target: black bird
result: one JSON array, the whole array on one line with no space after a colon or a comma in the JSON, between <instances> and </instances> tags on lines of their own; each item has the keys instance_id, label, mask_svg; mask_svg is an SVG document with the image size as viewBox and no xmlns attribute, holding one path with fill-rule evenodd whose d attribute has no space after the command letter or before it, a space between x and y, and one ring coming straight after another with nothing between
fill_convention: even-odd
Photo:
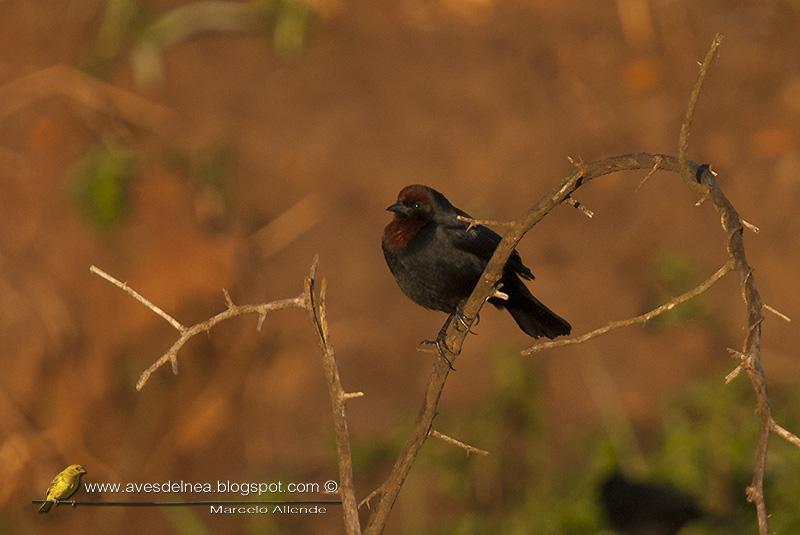
<instances>
[{"instance_id":1,"label":"black bird","mask_svg":"<svg viewBox=\"0 0 800 535\"><path fill-rule=\"evenodd\" d=\"M429 309L446 312L451 316L442 331L454 316L460 315L461 308L470 295L501 239L493 230L481 225L474 225L458 220L457 216L471 217L454 206L438 191L423 185L409 185L400 192L396 202L386 209L395 214L394 218L385 228L382 239L382 248L388 265L402 291L417 304ZM488 301L495 306L507 309L522 330L533 338L546 337L551 339L571 332L570 324L553 312L533 296L520 278L531 280L535 277L530 269L524 265L519 254L515 250L506 263L500 282L500 291L509 298L491 297Z\"/></svg>"},{"instance_id":2,"label":"black bird","mask_svg":"<svg viewBox=\"0 0 800 535\"><path fill-rule=\"evenodd\" d=\"M600 485L600 500L610 524L618 533L626 535L675 535L688 523L703 517L704 513L693 497L680 491L671 485L647 483L628 479L618 470L614 470Z\"/></svg>"}]
</instances>

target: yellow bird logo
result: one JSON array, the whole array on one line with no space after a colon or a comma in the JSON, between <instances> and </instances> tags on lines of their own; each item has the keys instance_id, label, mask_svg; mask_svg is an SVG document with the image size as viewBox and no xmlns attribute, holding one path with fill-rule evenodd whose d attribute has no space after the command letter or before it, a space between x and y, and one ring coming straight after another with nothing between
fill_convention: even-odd
<instances>
[{"instance_id":1,"label":"yellow bird logo","mask_svg":"<svg viewBox=\"0 0 800 535\"><path fill-rule=\"evenodd\" d=\"M61 500L66 500L70 497L77 491L80 484L80 477L87 472L81 465L75 464L69 466L59 473L55 477L47 489L45 499L46 500L39 509L39 513L45 513L49 511L53 504L58 504Z\"/></svg>"}]
</instances>

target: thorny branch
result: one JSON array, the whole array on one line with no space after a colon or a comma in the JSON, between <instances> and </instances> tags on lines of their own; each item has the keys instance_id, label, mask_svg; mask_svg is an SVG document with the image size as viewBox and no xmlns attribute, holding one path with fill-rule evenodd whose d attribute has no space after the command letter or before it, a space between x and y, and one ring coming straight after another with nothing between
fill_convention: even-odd
<instances>
[{"instance_id":1,"label":"thorny branch","mask_svg":"<svg viewBox=\"0 0 800 535\"><path fill-rule=\"evenodd\" d=\"M323 354L323 364L331 400L337 448L339 473L339 490L342 501L345 530L348 535L357 535L361 533L358 517L358 508L355 498L352 470L352 460L348 428L345 411L345 400L364 396L363 392L345 392L341 384L333 348L329 340L326 312L326 282L323 278L320 290L316 293L316 273L319 257L315 257L309 274L305 279L303 293L296 297L255 305L235 305L227 290L223 289L227 309L208 319L190 327L186 327L127 285L95 266L90 266L90 271L117 286L170 323L181 335L168 351L143 372L135 388L140 391L153 373L168 361L172 363L173 372L177 374L177 353L189 339L202 332L208 332L217 324L228 319L247 314L259 314L257 329L260 329L268 312L289 308L302 308L308 310L316 331Z\"/></svg>"},{"instance_id":2,"label":"thorny branch","mask_svg":"<svg viewBox=\"0 0 800 535\"><path fill-rule=\"evenodd\" d=\"M444 442L464 450L468 455L473 453L485 456L489 455L489 451L472 446L442 433L434 429L431 429L429 436L436 438Z\"/></svg>"},{"instance_id":3,"label":"thorny branch","mask_svg":"<svg viewBox=\"0 0 800 535\"><path fill-rule=\"evenodd\" d=\"M693 190L701 194L703 199L710 198L721 217L722 225L728 236L727 245L729 260L718 274L722 276L732 269L740 273L747 314L747 333L743 353L749 356L751 363L746 369L756 395L757 406L761 421L753 481L747 490L748 499L756 503L760 535L768 534L767 512L763 494L763 478L766 460L767 442L770 429L793 444L800 446L800 439L778 425L771 417L765 379L760 357L760 341L763 303L757 290L751 268L747 262L743 242L743 221L720 188L709 166L689 161L687 157L690 128L704 80L723 37L717 34L700 67L700 73L691 94L686 116L681 127L678 158L662 154L638 153L613 157L589 163L575 162L576 171L545 195L521 218L511 224L504 224L508 229L463 308L467 323L472 323L486 300L495 290L507 260L523 236L555 207L570 198L575 191L593 179L620 171L649 169L648 176L659 169L680 174ZM374 535L382 532L400 490L420 449L430 434L440 398L450 370L444 359L436 359L429 377L422 406L411 434L402 449L387 479L369 498L381 496L365 528L365 534ZM453 349L451 363L458 357L468 330L459 330L456 322L452 322L446 333L446 346Z\"/></svg>"},{"instance_id":4,"label":"thorny branch","mask_svg":"<svg viewBox=\"0 0 800 535\"><path fill-rule=\"evenodd\" d=\"M504 222L463 218L470 224L489 224L508 228L462 311L468 325L472 324L487 298L495 294L505 263L521 239L556 206L565 202L581 210L590 218L592 213L572 198L575 191L593 179L620 171L649 170L639 187L658 170L678 173L701 198L697 205L709 198L720 215L723 229L727 234L728 260L715 274L695 288L640 316L613 322L581 336L535 345L522 351L527 354L549 348L580 343L618 328L642 323L704 292L730 271L739 271L747 316L747 332L742 351L730 350L741 362L725 379L731 381L742 371L746 371L755 392L760 428L753 479L747 490L747 498L756 505L760 535L768 534L768 518L763 489L769 431L800 447L800 437L780 426L771 416L765 377L760 356L762 309L766 309L789 321L786 317L763 303L755 283L752 269L747 262L743 241L743 228L758 229L742 219L720 188L710 167L688 160L688 143L691 125L704 80L721 42L721 36L717 34L700 67L698 78L692 91L680 134L678 157L661 154L639 153L617 156L589 163L571 159L576 170L540 199L529 211L516 221ZM444 359L435 359L428 381L422 406L414 426L387 479L360 503L356 505L352 473L352 462L345 410L346 400L362 396L362 392L347 393L343 390L328 333L325 305L325 280L316 293L316 258L303 293L297 297L256 305L236 305L225 291L227 309L203 322L186 327L125 284L92 265L91 270L128 293L172 325L181 334L173 346L143 373L136 386L140 391L154 371L169 361L177 374L177 353L190 338L202 332L207 332L221 321L246 314L259 314L259 327L268 312L288 308L303 308L309 311L323 352L323 363L331 399L339 462L340 484L346 532L351 535L361 533L357 509L377 498L378 502L367 522L364 532L372 535L382 533L395 501L421 447L429 437L435 437L472 453L489 453L442 434L432 427L442 392L451 369ZM446 346L452 349L451 363L457 358L469 329L457 327L460 322L452 322L445 334Z\"/></svg>"},{"instance_id":5,"label":"thorny branch","mask_svg":"<svg viewBox=\"0 0 800 535\"><path fill-rule=\"evenodd\" d=\"M335 358L335 353L329 339L326 309L326 296L327 282L323 277L319 292L315 295L317 258L315 257L309 276L305 280L305 305L308 310L316 331L322 352L324 368L331 400L338 457L339 477L339 486L343 509L345 527L347 535L359 535L361 531L358 514L358 507L355 496L352 465L352 458L347 420L345 410L345 402L349 399L363 396L363 392L346 393L342 386Z\"/></svg>"},{"instance_id":6,"label":"thorny branch","mask_svg":"<svg viewBox=\"0 0 800 535\"><path fill-rule=\"evenodd\" d=\"M91 266L90 271L110 282L128 293L147 307L170 323L180 334L178 340L158 359L142 373L136 385L136 390L141 390L150 378L153 373L168 362L170 362L174 374L178 374L177 356L179 351L189 339L202 332L208 332L219 323L228 319L247 314L259 314L258 330L259 330L267 313L288 308L307 308L305 292L297 297L285 299L254 305L235 305L226 291L224 291L227 307L224 311L219 313L204 321L188 327L184 326L130 287L125 283L121 282L97 267Z\"/></svg>"},{"instance_id":7,"label":"thorny branch","mask_svg":"<svg viewBox=\"0 0 800 535\"><path fill-rule=\"evenodd\" d=\"M616 329L644 323L703 293L709 289L719 280L734 269L734 262L730 259L708 279L696 287L641 315L627 319L610 322L604 326L577 337L563 338L537 344L523 350L521 355L528 355L548 349L582 343Z\"/></svg>"}]
</instances>

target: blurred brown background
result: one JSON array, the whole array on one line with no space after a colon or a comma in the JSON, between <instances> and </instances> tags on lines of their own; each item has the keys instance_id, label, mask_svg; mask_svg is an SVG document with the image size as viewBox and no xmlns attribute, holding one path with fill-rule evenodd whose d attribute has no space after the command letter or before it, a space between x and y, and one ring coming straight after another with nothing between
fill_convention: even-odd
<instances>
[{"instance_id":1,"label":"blurred brown background","mask_svg":"<svg viewBox=\"0 0 800 535\"><path fill-rule=\"evenodd\" d=\"M418 409L432 355L415 351L415 342L437 332L444 315L422 310L402 296L384 263L379 244L387 206L406 183L429 183L477 218L514 219L570 170L567 155L590 160L637 150L675 153L680 122L700 60L716 31L727 36L701 99L691 138L690 158L715 164L723 187L744 217L762 229L745 240L765 301L799 321L800 67L798 3L656 0L583 2L452 0L260 2L220 11L186 1L6 1L0 3L0 333L3 344L0 389L0 530L11 533L162 533L338 533L341 517L214 517L204 509L57 509L37 516L29 500L41 497L53 475L69 463L82 463L89 472L83 481L321 481L338 478L329 407L316 341L306 314L295 309L270 315L259 334L255 318L237 318L190 342L180 354L181 375L161 369L141 393L133 388L140 372L174 343L176 332L149 310L87 270L94 263L129 284L187 325L224 309L223 287L241 304L296 296L315 253L328 280L330 326L344 385L367 396L348 404L359 499L383 480ZM730 276L711 291L655 323L528 359L514 353L530 344L506 314L487 309L446 387L437 428L491 451L490 458L470 457L435 440L426 445L399 499L389 528L392 533L512 533L581 533L602 530L602 517L592 504L593 486L610 456L639 473L661 475L701 497L704 504L740 517L744 534L754 531L742 492L750 470L753 399L746 383L718 386L733 364L724 349L740 345L744 313L735 276ZM724 262L724 236L711 206L701 206L675 175L658 173L635 193L644 172L608 176L581 190L578 198L597 214L590 220L569 206L557 209L528 235L519 250L537 275L531 290L582 333L613 319L636 315L703 280ZM797 326L767 314L763 347L764 363L781 423L797 432ZM767 498L780 534L792 513L779 499L800 465L800 453L773 438ZM715 450L744 439L746 443L729 458ZM115 496L94 499L177 499L173 496Z\"/></svg>"}]
</instances>

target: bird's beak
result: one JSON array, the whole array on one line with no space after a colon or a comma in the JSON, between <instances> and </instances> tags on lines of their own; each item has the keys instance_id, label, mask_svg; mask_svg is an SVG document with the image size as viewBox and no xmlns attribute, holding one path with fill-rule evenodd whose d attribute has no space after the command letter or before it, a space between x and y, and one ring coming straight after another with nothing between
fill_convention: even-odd
<instances>
[{"instance_id":1,"label":"bird's beak","mask_svg":"<svg viewBox=\"0 0 800 535\"><path fill-rule=\"evenodd\" d=\"M82 467L79 469L79 473L81 474L85 474L88 472L83 468Z\"/></svg>"},{"instance_id":2,"label":"bird's beak","mask_svg":"<svg viewBox=\"0 0 800 535\"><path fill-rule=\"evenodd\" d=\"M408 207L399 202L396 202L385 209L388 211L393 212L398 214L402 214L404 215L408 213Z\"/></svg>"}]
</instances>

